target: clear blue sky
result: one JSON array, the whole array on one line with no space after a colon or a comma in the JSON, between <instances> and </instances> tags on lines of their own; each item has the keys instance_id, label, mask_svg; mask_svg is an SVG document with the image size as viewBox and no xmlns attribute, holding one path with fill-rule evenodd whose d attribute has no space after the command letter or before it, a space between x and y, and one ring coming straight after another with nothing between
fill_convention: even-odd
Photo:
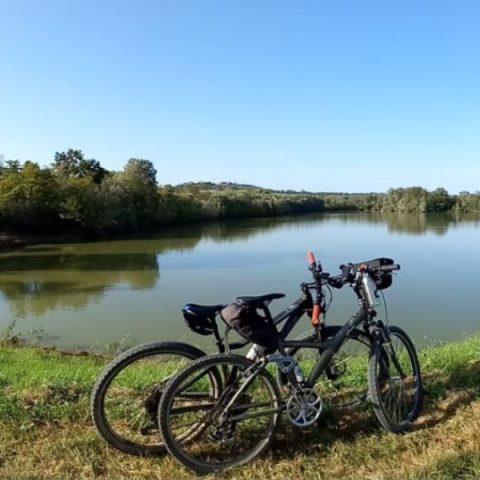
<instances>
[{"instance_id":1,"label":"clear blue sky","mask_svg":"<svg viewBox=\"0 0 480 480\"><path fill-rule=\"evenodd\" d=\"M204 180L245 182L269 187L330 191L384 191L392 186L421 185L431 189L442 185L451 192L480 190L480 1L378 0L255 1L237 0L103 1L79 0L0 0L0 152L7 159L34 160L43 165L51 163L55 151L78 148L110 169L121 169L130 156L153 160L160 184Z\"/></svg>"}]
</instances>

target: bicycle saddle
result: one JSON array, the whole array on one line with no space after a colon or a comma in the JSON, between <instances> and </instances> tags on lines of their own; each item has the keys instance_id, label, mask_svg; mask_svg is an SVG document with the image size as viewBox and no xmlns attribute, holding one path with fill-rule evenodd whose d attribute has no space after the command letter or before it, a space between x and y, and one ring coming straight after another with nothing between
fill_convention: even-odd
<instances>
[{"instance_id":1,"label":"bicycle saddle","mask_svg":"<svg viewBox=\"0 0 480 480\"><path fill-rule=\"evenodd\" d=\"M269 302L273 300L285 297L285 294L281 293L271 293L266 295L254 296L238 296L235 300L237 304L258 308L264 307L266 302Z\"/></svg>"}]
</instances>

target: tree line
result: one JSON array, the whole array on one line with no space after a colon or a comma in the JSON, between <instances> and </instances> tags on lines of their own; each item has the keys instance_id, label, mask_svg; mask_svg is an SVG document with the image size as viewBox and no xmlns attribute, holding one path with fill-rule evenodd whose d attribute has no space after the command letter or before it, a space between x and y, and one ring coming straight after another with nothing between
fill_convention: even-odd
<instances>
[{"instance_id":1,"label":"tree line","mask_svg":"<svg viewBox=\"0 0 480 480\"><path fill-rule=\"evenodd\" d=\"M451 195L442 187L431 192L419 187L392 189L385 194L328 194L269 190L251 186L239 186L234 184L188 183L176 187L157 184L157 172L152 162L144 159L131 158L121 171L108 171L96 160L86 158L80 150L71 149L65 152L56 152L52 164L43 168L37 162L12 160L0 164L0 230L8 230L52 234L74 231L87 235L108 235L152 230L161 226L198 221L253 217L264 217L339 210L422 212L435 211L480 211L480 192Z\"/></svg>"},{"instance_id":2,"label":"tree line","mask_svg":"<svg viewBox=\"0 0 480 480\"><path fill-rule=\"evenodd\" d=\"M445 188L438 188L432 191L419 187L410 187L406 188L390 188L386 194L371 193L367 194L330 194L323 196L326 210L366 211L399 212L407 213L412 212L446 212L450 211L465 212L480 212L480 191L473 193L465 191L461 192L457 195L451 195Z\"/></svg>"}]
</instances>

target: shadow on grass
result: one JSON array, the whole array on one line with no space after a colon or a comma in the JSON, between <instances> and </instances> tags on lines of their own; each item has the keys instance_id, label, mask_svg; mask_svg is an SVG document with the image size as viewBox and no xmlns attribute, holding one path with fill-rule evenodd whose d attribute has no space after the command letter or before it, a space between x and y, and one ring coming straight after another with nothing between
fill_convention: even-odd
<instances>
[{"instance_id":1,"label":"shadow on grass","mask_svg":"<svg viewBox=\"0 0 480 480\"><path fill-rule=\"evenodd\" d=\"M459 409L469 404L480 396L480 361L475 361L468 365L459 366L454 368L447 374L440 372L430 372L424 375L425 395L424 414L417 420L414 430L418 430L433 427L445 421L454 416Z\"/></svg>"},{"instance_id":2,"label":"shadow on grass","mask_svg":"<svg viewBox=\"0 0 480 480\"><path fill-rule=\"evenodd\" d=\"M300 453L308 455L314 453L327 452L328 448L333 444L339 441L346 443L351 443L362 437L383 432L372 410L367 404L362 408L339 411L328 411L321 418L318 424L307 429L302 429L291 426L285 416L274 440L270 453L275 459L291 459ZM428 429L440 424L455 416L458 410L480 397L480 361L464 366L460 366L451 370L448 374L444 372L435 372L424 375L425 398L422 415L416 421L412 431L419 431Z\"/></svg>"}]
</instances>

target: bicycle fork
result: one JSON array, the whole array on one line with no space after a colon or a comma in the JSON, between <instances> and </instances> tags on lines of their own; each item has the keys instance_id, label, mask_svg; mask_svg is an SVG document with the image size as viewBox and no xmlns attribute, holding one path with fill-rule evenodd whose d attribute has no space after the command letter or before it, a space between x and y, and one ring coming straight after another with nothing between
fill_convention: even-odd
<instances>
[{"instance_id":1,"label":"bicycle fork","mask_svg":"<svg viewBox=\"0 0 480 480\"><path fill-rule=\"evenodd\" d=\"M380 320L377 325L377 334L380 338L381 344L387 354L387 358L392 362L395 368L398 373L401 380L403 380L408 377L403 370L392 344L391 337L387 326ZM388 368L388 365L385 366Z\"/></svg>"}]
</instances>

